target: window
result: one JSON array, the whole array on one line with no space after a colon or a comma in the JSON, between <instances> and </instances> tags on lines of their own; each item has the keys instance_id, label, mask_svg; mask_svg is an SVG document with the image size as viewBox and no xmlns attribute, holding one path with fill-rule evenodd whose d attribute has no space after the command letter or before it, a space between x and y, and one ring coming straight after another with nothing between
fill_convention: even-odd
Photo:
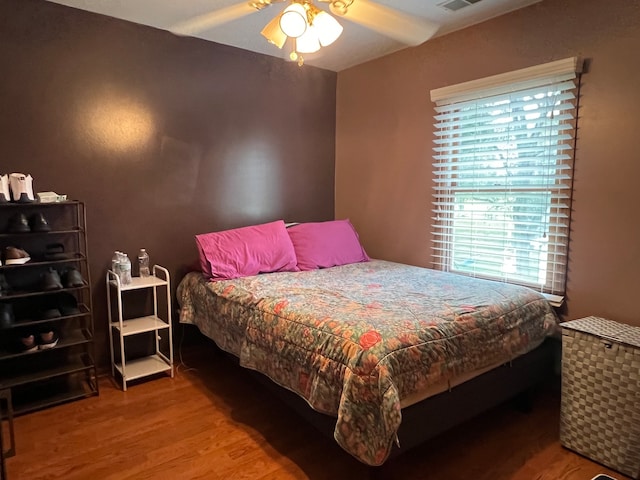
<instances>
[{"instance_id":1,"label":"window","mask_svg":"<svg viewBox=\"0 0 640 480\"><path fill-rule=\"evenodd\" d=\"M436 103L434 172L435 190L433 225L435 237L433 255L435 266L442 270L529 286L542 292L558 295L564 295L569 235L573 162L579 78L579 63L576 57L432 91L431 98Z\"/></svg>"}]
</instances>

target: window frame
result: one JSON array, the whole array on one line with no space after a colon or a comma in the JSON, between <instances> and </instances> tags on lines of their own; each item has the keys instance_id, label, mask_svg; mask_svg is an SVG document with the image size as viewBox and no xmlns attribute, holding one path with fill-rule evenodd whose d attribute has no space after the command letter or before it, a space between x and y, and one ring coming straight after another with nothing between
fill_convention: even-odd
<instances>
[{"instance_id":1,"label":"window frame","mask_svg":"<svg viewBox=\"0 0 640 480\"><path fill-rule=\"evenodd\" d=\"M434 140L436 153L434 167L434 213L433 222L434 232L433 261L436 268L457 273L524 285L541 291L556 299L561 299L565 292L567 271L574 156L577 135L578 103L582 62L577 56L465 83L431 90L431 99L436 105ZM546 89L545 97L541 97L540 104L547 98L555 98L549 93L556 85L563 85L560 97L569 116L554 123L553 115L548 122L554 131L548 138L558 138L558 143L544 146L545 156L553 150L553 164L530 165L533 172L536 168L562 171L554 174L554 185L550 188L532 184L531 188L502 185L492 188L478 183L491 177L486 176L467 187L460 187L460 164L461 153L462 141L456 141L456 129L448 130L441 126L462 128L463 121L438 118L442 111L455 112L456 106L479 105L487 109L493 98L509 98L537 88ZM547 217L549 238L553 237L554 241L547 241L546 254L546 277L544 282L516 278L508 274L497 275L473 271L455 266L454 239L457 208L462 203L456 203L455 195L479 195L480 189L483 195L494 191L496 197L534 192L550 196L549 201L540 207L549 208L549 212L536 214ZM465 155L472 160L472 172L477 170L484 160L477 146L465 146ZM494 144L500 136L495 127L489 127L490 135ZM504 157L504 170L508 171L509 157ZM557 103L551 103L547 106L554 114ZM529 143L544 143L544 136ZM477 247L482 243L471 240L470 245ZM551 224L550 217L560 221L556 225ZM549 277L558 275L559 270L562 277L557 280ZM485 112L481 118L488 119L490 114ZM515 217L527 213L510 214ZM449 175L448 179L442 179L442 175ZM540 226L544 225L544 221L537 221ZM491 246L496 252L500 247ZM558 261L559 256L564 256L564 260ZM541 145L533 145L537 149L541 149ZM502 253L503 265L506 255ZM575 90L575 99L570 93ZM444 149L439 147L444 144L448 145ZM446 150L446 155L437 154ZM516 134L521 134L523 130L517 130ZM536 253L532 247L528 252ZM510 232L517 232L515 226ZM467 236L473 238L473 232ZM568 82L573 82L571 89Z\"/></svg>"}]
</instances>

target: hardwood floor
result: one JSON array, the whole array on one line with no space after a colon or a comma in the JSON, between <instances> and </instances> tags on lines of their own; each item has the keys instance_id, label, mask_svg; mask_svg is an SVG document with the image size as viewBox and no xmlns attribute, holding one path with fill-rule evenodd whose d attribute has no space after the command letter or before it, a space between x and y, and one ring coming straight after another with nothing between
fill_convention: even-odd
<instances>
[{"instance_id":1,"label":"hardwood floor","mask_svg":"<svg viewBox=\"0 0 640 480\"><path fill-rule=\"evenodd\" d=\"M107 377L102 378L100 396L87 399L19 417L15 421L17 455L7 460L8 480L77 479L323 479L553 480L589 480L599 473L607 473L620 480L627 478L561 447L558 440L559 394L550 387L535 395L533 413L522 413L505 404L377 468L366 467L341 450L333 440L321 436L249 375L221 354L209 348L206 352L184 358L190 370L181 365L175 378L161 377L134 385L125 393Z\"/></svg>"}]
</instances>

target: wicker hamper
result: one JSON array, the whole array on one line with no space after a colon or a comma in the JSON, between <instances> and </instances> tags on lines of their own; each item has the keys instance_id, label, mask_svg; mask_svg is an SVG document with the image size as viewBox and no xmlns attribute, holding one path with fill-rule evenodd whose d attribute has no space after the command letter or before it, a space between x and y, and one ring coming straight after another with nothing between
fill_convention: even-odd
<instances>
[{"instance_id":1,"label":"wicker hamper","mask_svg":"<svg viewBox=\"0 0 640 480\"><path fill-rule=\"evenodd\" d=\"M635 327L596 317L588 317L581 319L562 323L562 385L560 439L562 445L593 460L618 471L635 479L640 479L640 327Z\"/></svg>"}]
</instances>

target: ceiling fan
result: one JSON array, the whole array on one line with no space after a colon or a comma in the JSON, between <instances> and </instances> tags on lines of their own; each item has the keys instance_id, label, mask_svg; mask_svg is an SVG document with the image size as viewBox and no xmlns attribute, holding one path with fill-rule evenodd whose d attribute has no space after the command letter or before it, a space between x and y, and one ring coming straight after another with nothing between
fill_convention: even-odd
<instances>
[{"instance_id":1,"label":"ceiling fan","mask_svg":"<svg viewBox=\"0 0 640 480\"><path fill-rule=\"evenodd\" d=\"M294 47L289 59L303 65L302 53L312 53L330 44L340 36L343 27L324 10L317 7L312 0L251 0L236 4L195 17L175 25L171 29L175 34L192 35L238 19L269 7L277 3L289 4L267 24L261 33L271 43L279 48L283 47L287 39L291 38L295 40ZM423 18L413 16L368 0L316 0L320 3L329 4L329 10L332 14L356 23L409 46L419 45L434 35L440 26Z\"/></svg>"}]
</instances>

